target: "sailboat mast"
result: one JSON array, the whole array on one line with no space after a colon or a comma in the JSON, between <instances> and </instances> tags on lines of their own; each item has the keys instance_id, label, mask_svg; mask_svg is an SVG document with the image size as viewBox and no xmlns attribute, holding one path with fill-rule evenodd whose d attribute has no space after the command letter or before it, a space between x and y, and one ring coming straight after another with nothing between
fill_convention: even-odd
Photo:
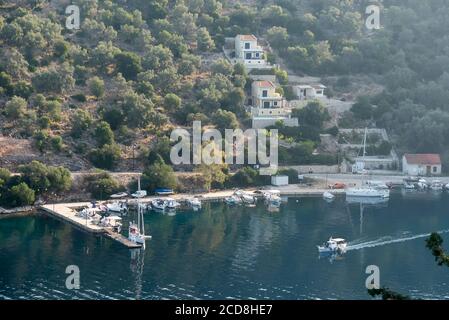
<instances>
[{"instance_id":1,"label":"sailboat mast","mask_svg":"<svg viewBox=\"0 0 449 320\"><path fill-rule=\"evenodd\" d=\"M367 132L367 128L365 128L364 136L363 147L363 158L365 158L366 154L366 146Z\"/></svg>"}]
</instances>

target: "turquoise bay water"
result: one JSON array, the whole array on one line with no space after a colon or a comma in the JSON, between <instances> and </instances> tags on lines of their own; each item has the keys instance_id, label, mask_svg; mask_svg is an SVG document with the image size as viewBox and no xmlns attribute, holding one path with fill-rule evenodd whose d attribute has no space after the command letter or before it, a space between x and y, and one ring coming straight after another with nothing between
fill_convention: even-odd
<instances>
[{"instance_id":1,"label":"turquoise bay water","mask_svg":"<svg viewBox=\"0 0 449 320\"><path fill-rule=\"evenodd\" d=\"M43 214L30 216L0 219L0 299L268 299L369 299L365 287L365 270L368 265L377 265L380 269L380 280L382 285L417 298L434 299L449 299L449 268L437 266L425 245L425 237L430 231L449 230L449 195L443 194L437 196L430 194L396 194L385 205L364 205L354 204L347 204L342 197L330 204L319 198L289 198L279 212L268 212L262 203L255 208L228 207L220 203L206 204L201 212L184 212L171 216L155 213L145 214L146 231L153 236L145 251L131 251L110 240L83 232ZM345 237L349 242L349 251L338 259L319 258L315 247L332 235ZM76 264L80 269L80 290L68 290L65 286L65 267ZM446 246L449 250L449 233L442 233Z\"/></svg>"}]
</instances>

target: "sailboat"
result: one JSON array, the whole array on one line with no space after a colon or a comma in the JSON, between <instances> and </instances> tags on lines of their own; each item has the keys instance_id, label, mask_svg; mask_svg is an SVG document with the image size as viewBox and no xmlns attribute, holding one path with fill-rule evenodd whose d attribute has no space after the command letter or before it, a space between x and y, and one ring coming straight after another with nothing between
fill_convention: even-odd
<instances>
[{"instance_id":1,"label":"sailboat","mask_svg":"<svg viewBox=\"0 0 449 320\"><path fill-rule=\"evenodd\" d=\"M357 197L380 198L382 199L389 198L391 192L387 189L381 188L376 186L372 184L367 185L369 186L364 186L357 188L350 188L346 189L346 197ZM362 158L363 160L366 156L366 146L367 132L367 128L365 128L363 144L363 154Z\"/></svg>"},{"instance_id":2,"label":"sailboat","mask_svg":"<svg viewBox=\"0 0 449 320\"><path fill-rule=\"evenodd\" d=\"M144 207L140 202L138 198L137 203L137 224L135 221L131 222L130 221L129 228L128 239L133 242L136 243L142 244L143 248L145 248L145 240L147 239L151 239L151 235L145 235L144 224L143 211L144 213ZM139 187L140 185L140 178L139 180Z\"/></svg>"}]
</instances>

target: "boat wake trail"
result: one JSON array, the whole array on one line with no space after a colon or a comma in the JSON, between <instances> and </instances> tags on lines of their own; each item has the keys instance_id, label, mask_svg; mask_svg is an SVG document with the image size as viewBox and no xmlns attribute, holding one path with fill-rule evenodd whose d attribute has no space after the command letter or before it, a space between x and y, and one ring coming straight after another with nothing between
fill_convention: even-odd
<instances>
[{"instance_id":1,"label":"boat wake trail","mask_svg":"<svg viewBox=\"0 0 449 320\"><path fill-rule=\"evenodd\" d=\"M357 241L349 242L346 248L346 251L355 250L359 250L365 248L369 248L387 245L390 244L409 241L430 236L431 233L420 234L414 235L408 235L408 232L401 236L396 238L389 236L382 237L375 240L357 243ZM448 233L449 229L437 231L438 234Z\"/></svg>"}]
</instances>

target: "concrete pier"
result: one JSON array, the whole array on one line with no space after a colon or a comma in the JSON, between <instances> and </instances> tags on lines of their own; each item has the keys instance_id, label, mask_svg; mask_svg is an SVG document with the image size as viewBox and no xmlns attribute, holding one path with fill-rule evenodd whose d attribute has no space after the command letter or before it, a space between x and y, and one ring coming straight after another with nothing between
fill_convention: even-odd
<instances>
[{"instance_id":1,"label":"concrete pier","mask_svg":"<svg viewBox=\"0 0 449 320\"><path fill-rule=\"evenodd\" d=\"M130 241L122 235L114 232L108 228L103 227L93 223L91 220L76 216L76 212L90 205L90 202L79 202L77 203L70 203L48 204L40 206L40 209L57 218L67 222L82 230L92 233L101 235L118 242L129 248L138 248L143 246ZM281 187L267 186L263 189L276 189L280 191L281 196L321 196L324 192L329 191L335 194L344 194L345 190L337 190L321 189L310 187L303 185L290 185ZM212 192L200 194L177 194L169 196L179 201L182 201L194 197L198 197L201 201L212 202L223 201L223 199L232 195L236 190L224 190L222 191ZM145 204L156 198L162 198L159 196L152 196L139 199L140 203ZM261 195L255 192L258 188L244 189L244 191L257 197ZM128 205L137 204L137 199L128 199ZM98 204L104 203L104 201L99 201Z\"/></svg>"},{"instance_id":2,"label":"concrete pier","mask_svg":"<svg viewBox=\"0 0 449 320\"><path fill-rule=\"evenodd\" d=\"M81 217L76 217L76 211L91 204L86 202L84 203L51 204L41 206L38 208L51 215L69 223L80 229L91 233L103 235L110 239L114 240L131 249L134 248L139 248L143 245L132 242L120 234L116 233L109 229L95 224L90 220L85 219Z\"/></svg>"}]
</instances>

